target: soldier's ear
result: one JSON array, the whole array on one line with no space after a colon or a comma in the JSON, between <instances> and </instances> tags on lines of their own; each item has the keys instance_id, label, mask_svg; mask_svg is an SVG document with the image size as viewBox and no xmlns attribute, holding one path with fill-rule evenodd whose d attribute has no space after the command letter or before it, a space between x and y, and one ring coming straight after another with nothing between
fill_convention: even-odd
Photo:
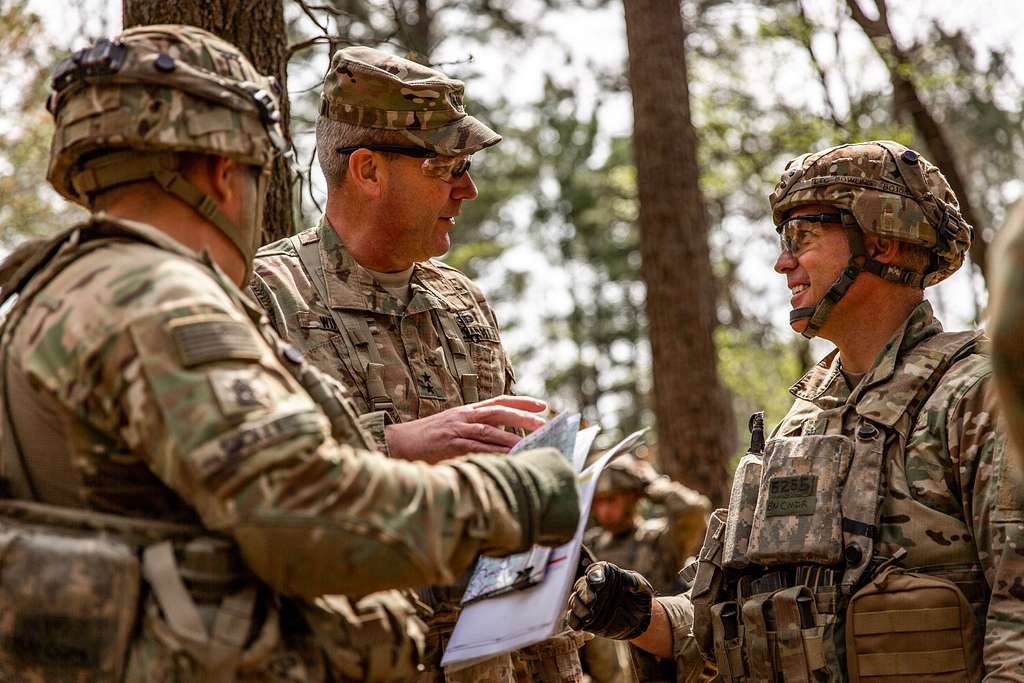
<instances>
[{"instance_id":1,"label":"soldier's ear","mask_svg":"<svg viewBox=\"0 0 1024 683\"><path fill-rule=\"evenodd\" d=\"M214 155L200 154L182 156L181 173L203 193L207 195L221 207L230 201L238 191L234 183L234 176L243 171L245 166L231 159Z\"/></svg>"},{"instance_id":2,"label":"soldier's ear","mask_svg":"<svg viewBox=\"0 0 1024 683\"><path fill-rule=\"evenodd\" d=\"M357 149L350 154L348 160L347 176L346 180L362 193L375 197L379 196L381 192L381 177L384 170L382 163L384 156L365 149Z\"/></svg>"},{"instance_id":3,"label":"soldier's ear","mask_svg":"<svg viewBox=\"0 0 1024 683\"><path fill-rule=\"evenodd\" d=\"M881 263L886 264L891 264L897 261L900 251L900 243L896 240L890 238L880 237L876 235L866 234L865 246L868 256Z\"/></svg>"}]
</instances>

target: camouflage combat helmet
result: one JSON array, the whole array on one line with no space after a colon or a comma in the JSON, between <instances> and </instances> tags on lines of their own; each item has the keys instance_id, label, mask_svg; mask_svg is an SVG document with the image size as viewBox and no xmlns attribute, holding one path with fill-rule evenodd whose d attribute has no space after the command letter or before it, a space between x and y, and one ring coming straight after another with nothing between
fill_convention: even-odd
<instances>
[{"instance_id":1,"label":"camouflage combat helmet","mask_svg":"<svg viewBox=\"0 0 1024 683\"><path fill-rule=\"evenodd\" d=\"M852 259L818 305L792 310L791 321L809 319L803 335L810 337L816 334L832 309L861 271L865 270L893 282L919 288L931 286L950 276L961 266L971 242L973 229L961 216L957 199L942 173L918 153L895 142L882 140L842 145L799 157L789 162L769 199L776 228L781 231L789 211L800 206L823 204L840 209L850 245ZM862 233L869 233L928 248L932 253L932 263L922 274L903 267L880 263L867 257L863 246Z\"/></svg>"},{"instance_id":2,"label":"camouflage combat helmet","mask_svg":"<svg viewBox=\"0 0 1024 683\"><path fill-rule=\"evenodd\" d=\"M447 156L457 156L471 154L500 142L502 137L474 117L467 114L463 102L464 84L434 69L372 48L356 46L342 49L335 53L324 80L320 109L320 116L363 128L398 131L416 146Z\"/></svg>"},{"instance_id":3,"label":"camouflage combat helmet","mask_svg":"<svg viewBox=\"0 0 1024 683\"><path fill-rule=\"evenodd\" d=\"M231 239L250 265L258 243L270 167L277 156L287 153L287 144L281 127L276 80L262 76L235 46L199 28L181 25L155 25L128 29L112 40L103 39L60 62L55 71L47 107L56 120L47 178L60 194L89 208L98 192L129 182L152 179L212 222ZM259 168L255 203L246 219L247 225L236 225L219 211L213 201L180 173L178 152L192 152L222 156Z\"/></svg>"},{"instance_id":4,"label":"camouflage combat helmet","mask_svg":"<svg viewBox=\"0 0 1024 683\"><path fill-rule=\"evenodd\" d=\"M649 463L631 454L627 453L619 456L606 466L600 477L597 488L597 492L605 492L620 491L637 493L642 495L651 481L657 478L657 474Z\"/></svg>"}]
</instances>

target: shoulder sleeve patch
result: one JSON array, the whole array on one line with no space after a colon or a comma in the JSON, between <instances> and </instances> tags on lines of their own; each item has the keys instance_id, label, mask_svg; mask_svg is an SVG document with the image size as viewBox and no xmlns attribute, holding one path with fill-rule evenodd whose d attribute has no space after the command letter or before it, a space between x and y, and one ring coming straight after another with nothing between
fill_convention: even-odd
<instances>
[{"instance_id":1,"label":"shoulder sleeve patch","mask_svg":"<svg viewBox=\"0 0 1024 683\"><path fill-rule=\"evenodd\" d=\"M218 315L196 315L174 320L169 323L169 331L184 366L189 368L206 363L227 360L256 360L262 357L263 349L255 330L248 324Z\"/></svg>"}]
</instances>

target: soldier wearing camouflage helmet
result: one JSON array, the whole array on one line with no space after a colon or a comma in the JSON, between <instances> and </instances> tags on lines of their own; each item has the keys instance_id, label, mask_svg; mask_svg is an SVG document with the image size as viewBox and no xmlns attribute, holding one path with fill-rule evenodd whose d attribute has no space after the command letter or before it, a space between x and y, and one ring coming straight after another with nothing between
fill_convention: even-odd
<instances>
[{"instance_id":1,"label":"soldier wearing camouflage helmet","mask_svg":"<svg viewBox=\"0 0 1024 683\"><path fill-rule=\"evenodd\" d=\"M554 450L531 451L516 459L470 455L439 466L391 461L373 451L340 384L318 372L275 336L263 316L237 288L248 278L260 228L263 192L270 163L285 150L274 83L257 72L233 45L188 25L136 27L77 52L57 67L49 106L56 119L49 178L56 190L93 211L91 219L47 241L26 244L0 265L0 303L12 304L0 330L0 522L4 559L0 581L0 679L152 681L156 680L281 681L406 680L415 674L423 644L422 627L408 602L391 591L352 602L336 596L450 581L482 551L503 553L571 538L578 514L573 473Z\"/></svg>"},{"instance_id":2,"label":"soldier wearing camouflage helmet","mask_svg":"<svg viewBox=\"0 0 1024 683\"><path fill-rule=\"evenodd\" d=\"M501 141L500 136L465 110L463 83L429 67L368 47L347 47L335 53L325 77L316 129L318 159L327 184L327 206L318 226L260 249L250 289L281 335L304 352L308 361L348 386L363 423L382 450L397 459L424 459L434 462L469 452L507 452L524 431L541 427L544 401L511 395L514 375L500 340L496 318L479 287L461 272L434 258L447 252L461 206L478 195L470 172L471 156ZM575 680L579 677L578 638L570 635L530 649L516 660L521 669L531 668L541 680ZM438 668L442 650L457 617L464 581L453 587L437 587L423 593L431 607L428 667L424 680L444 677ZM448 680L511 680L513 661L507 656L450 675Z\"/></svg>"},{"instance_id":3,"label":"soldier wearing camouflage helmet","mask_svg":"<svg viewBox=\"0 0 1024 683\"><path fill-rule=\"evenodd\" d=\"M699 548L705 534L707 517L712 508L707 497L663 476L659 476L649 462L631 454L617 457L602 473L591 507L592 515L596 524L587 531L584 542L596 557L642 573L662 595L679 592L678 570ZM639 515L638 506L645 499L662 508L665 515L644 519Z\"/></svg>"},{"instance_id":4,"label":"soldier wearing camouflage helmet","mask_svg":"<svg viewBox=\"0 0 1024 683\"><path fill-rule=\"evenodd\" d=\"M705 534L707 517L711 510L709 498L663 476L659 476L650 463L632 454L626 454L615 459L603 470L590 508L595 524L585 534L584 543L596 559L639 572L647 578L659 595L673 595L682 590L677 571L698 551ZM581 659L585 669L596 683L608 683L625 680L632 666L628 654L617 641L598 638L586 643L581 651ZM643 499L658 506L665 514L644 519L637 509Z\"/></svg>"},{"instance_id":5,"label":"soldier wearing camouflage helmet","mask_svg":"<svg viewBox=\"0 0 1024 683\"><path fill-rule=\"evenodd\" d=\"M1024 681L1024 559L1024 496L1019 463L1008 456L995 405L989 359L980 332L944 333L921 290L949 276L961 265L973 231L959 213L957 200L940 171L915 151L889 140L833 147L790 162L770 200L782 247L774 269L786 278L792 294L791 325L796 331L829 339L838 347L792 387L796 402L762 449L745 456L738 467L728 508L713 513L698 561L683 571L691 589L684 595L652 601L650 586L638 575L610 565L595 564L577 584L569 607L574 625L627 640L652 653L678 662L678 680L697 680L705 660L715 665L722 681Z\"/></svg>"}]
</instances>

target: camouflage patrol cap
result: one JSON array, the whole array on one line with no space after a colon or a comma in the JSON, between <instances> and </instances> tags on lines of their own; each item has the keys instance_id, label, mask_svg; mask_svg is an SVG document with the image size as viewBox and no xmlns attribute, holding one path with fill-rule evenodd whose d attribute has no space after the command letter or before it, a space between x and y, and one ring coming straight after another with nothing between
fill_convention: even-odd
<instances>
[{"instance_id":1,"label":"camouflage patrol cap","mask_svg":"<svg viewBox=\"0 0 1024 683\"><path fill-rule=\"evenodd\" d=\"M103 151L127 148L139 151L197 152L222 156L260 167L268 167L276 156L287 151L277 101L279 88L274 80L261 75L235 46L199 28L181 25L157 25L129 28L111 41L103 40L74 54L58 66L53 77L53 91L47 105L56 120L47 177L61 195L87 205L89 192L102 188L103 178L75 177L80 161Z\"/></svg>"},{"instance_id":2,"label":"camouflage patrol cap","mask_svg":"<svg viewBox=\"0 0 1024 683\"><path fill-rule=\"evenodd\" d=\"M467 115L463 104L464 84L434 69L372 48L358 46L345 48L335 53L324 80L320 109L322 117L366 128L399 131L415 145L449 156L471 154L501 141L501 136L474 117Z\"/></svg>"},{"instance_id":3,"label":"camouflage patrol cap","mask_svg":"<svg viewBox=\"0 0 1024 683\"><path fill-rule=\"evenodd\" d=\"M940 170L916 152L892 141L881 140L843 145L798 157L788 163L779 182L769 197L774 223L779 225L791 209L804 205L823 204L846 210L853 216L862 231L929 248L933 254L933 262L922 282L925 287L936 284L954 273L961 265L971 242L973 229L961 216L957 198Z\"/></svg>"},{"instance_id":4,"label":"camouflage patrol cap","mask_svg":"<svg viewBox=\"0 0 1024 683\"><path fill-rule=\"evenodd\" d=\"M631 454L627 453L616 458L604 468L598 483L597 492L603 492L622 491L642 494L650 482L657 478L657 474L649 463Z\"/></svg>"}]
</instances>

